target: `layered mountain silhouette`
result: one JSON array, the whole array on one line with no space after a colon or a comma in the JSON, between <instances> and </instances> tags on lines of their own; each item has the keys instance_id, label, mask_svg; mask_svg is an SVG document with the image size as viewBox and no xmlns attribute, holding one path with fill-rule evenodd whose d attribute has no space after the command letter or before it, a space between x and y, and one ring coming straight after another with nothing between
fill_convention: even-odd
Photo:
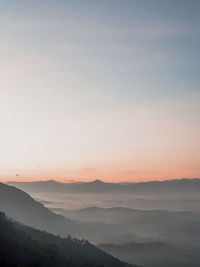
<instances>
[{"instance_id":1,"label":"layered mountain silhouette","mask_svg":"<svg viewBox=\"0 0 200 267\"><path fill-rule=\"evenodd\" d=\"M122 262L90 244L88 241L75 239L70 237L64 239L57 236L28 227L13 221L8 220L4 213L0 212L0 266L15 267L42 267L46 266L51 267L113 267L123 267L134 266Z\"/></svg>"},{"instance_id":2,"label":"layered mountain silhouette","mask_svg":"<svg viewBox=\"0 0 200 267\"><path fill-rule=\"evenodd\" d=\"M199 243L198 234L200 234L199 228L200 220L200 214L197 212L176 212L157 210L138 210L126 208L111 208L105 209L96 207L77 210L69 210L55 209L55 213L46 208L40 203L36 201L23 191L12 186L0 183L0 210L4 211L10 217L18 221L41 230L45 230L51 233L60 235L64 237L70 234L79 238L86 238L95 243L116 242L128 242L134 240L138 242L149 240L175 240L178 242L186 242L190 240L194 243Z\"/></svg>"},{"instance_id":3,"label":"layered mountain silhouette","mask_svg":"<svg viewBox=\"0 0 200 267\"><path fill-rule=\"evenodd\" d=\"M11 186L1 183L0 184L0 210L6 213L7 216L24 224L34 227L38 229L47 231L51 233L65 237L69 235L75 236L79 238L88 238L91 242L98 243L108 241L113 239L105 239L105 236L117 236L124 233L123 227L120 226L102 222L85 222L81 220L71 219L65 217L55 213L51 211L45 207L40 203L36 201L26 193L21 190Z\"/></svg>"},{"instance_id":4,"label":"layered mountain silhouette","mask_svg":"<svg viewBox=\"0 0 200 267\"><path fill-rule=\"evenodd\" d=\"M195 211L178 211L156 210L141 210L122 207L104 208L95 207L73 210L69 210L58 208L50 210L40 203L34 200L30 195L15 187L0 183L0 211L4 211L9 217L22 223L38 229L47 231L66 238L69 234L80 239L85 238L96 244L105 243L99 246L107 252L124 260L149 267L189 267L199 267L200 227L200 213ZM173 185L177 183L187 192L187 184L190 184L188 191L199 193L198 189L199 179L187 180L171 181L169 188ZM104 187L108 185L98 180L90 183L74 183L73 186L83 186L91 189L90 191L97 186ZM44 187L49 186L64 186L65 184L59 183L52 181L41 182ZM41 183L27 183L29 185L37 187ZM127 185L114 184L117 188L131 185ZM46 246L51 249L56 246L48 245ZM99 194L99 190L97 196L103 197ZM113 185L111 183L109 191ZM63 191L67 196L67 191ZM180 200L184 200L181 195ZM105 265L96 265L100 267ZM114 195L110 194L111 198ZM196 190L194 188L196 183ZM189 261L187 259L194 259ZM74 266L80 266L75 264Z\"/></svg>"},{"instance_id":5,"label":"layered mountain silhouette","mask_svg":"<svg viewBox=\"0 0 200 267\"><path fill-rule=\"evenodd\" d=\"M26 193L21 190L14 187L6 185L7 184L0 183L0 210L6 213L8 217L10 217L18 221L27 225L58 234L61 228L63 232L66 228L64 235L66 235L73 232L71 228L72 226L72 222L62 216L54 214L53 212L46 208L40 203L36 201L32 198Z\"/></svg>"},{"instance_id":6,"label":"layered mountain silhouette","mask_svg":"<svg viewBox=\"0 0 200 267\"><path fill-rule=\"evenodd\" d=\"M111 192L117 190L117 192L120 188L120 186L116 184L112 183L105 183L100 180L96 180L91 182L87 182L69 183L63 183L57 182L53 180L47 180L49 181L29 182L8 182L7 184L15 186L27 192L35 192L33 191L42 192L49 192L47 193L54 192L58 192L62 193L66 192L73 193L87 193L91 192L94 193Z\"/></svg>"},{"instance_id":7,"label":"layered mountain silhouette","mask_svg":"<svg viewBox=\"0 0 200 267\"><path fill-rule=\"evenodd\" d=\"M100 180L96 180L91 182L69 183L63 183L57 182L53 180L34 182L8 182L7 184L15 186L27 192L49 192L47 193L53 192L57 193L59 192L66 193L64 192L75 193L117 193L122 192L120 193L131 192L136 194L139 193L151 193L155 192L159 195L160 194L166 193L170 194L175 193L194 192L198 192L200 189L200 178L189 179L183 178L185 179L180 179L161 181L155 181L135 183L106 183Z\"/></svg>"},{"instance_id":8,"label":"layered mountain silhouette","mask_svg":"<svg viewBox=\"0 0 200 267\"><path fill-rule=\"evenodd\" d=\"M100 223L112 226L110 231L104 231L105 238L112 240L113 237L114 242L129 242L131 239L139 242L151 240L170 241L178 243L189 242L200 245L199 235L200 235L200 212L178 211L179 212L160 210L139 210L121 207L109 208L90 207L85 209L72 210L54 209L56 212L64 215L70 219L87 223L94 223L100 224ZM118 230L115 231L116 226Z\"/></svg>"}]
</instances>

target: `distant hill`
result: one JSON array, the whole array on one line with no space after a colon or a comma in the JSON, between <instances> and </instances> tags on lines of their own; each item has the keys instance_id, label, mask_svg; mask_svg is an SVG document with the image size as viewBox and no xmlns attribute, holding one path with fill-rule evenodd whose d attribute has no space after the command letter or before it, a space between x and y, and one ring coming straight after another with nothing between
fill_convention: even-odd
<instances>
[{"instance_id":1,"label":"distant hill","mask_svg":"<svg viewBox=\"0 0 200 267\"><path fill-rule=\"evenodd\" d=\"M97 243L108 241L113 239L106 239L110 236L117 236L124 233L124 229L120 226L107 223L97 222L86 222L73 219L72 220L65 217L57 214L51 211L45 207L40 203L36 201L25 192L15 187L0 183L0 210L6 213L9 217L22 223L41 230L44 230L57 235L58 234L64 237L68 236L69 234L78 238L84 238L88 239L92 242Z\"/></svg>"},{"instance_id":2,"label":"distant hill","mask_svg":"<svg viewBox=\"0 0 200 267\"><path fill-rule=\"evenodd\" d=\"M135 183L105 183L100 180L96 180L91 182L71 183L63 183L57 182L53 180L34 182L8 182L7 184L15 186L27 192L41 192L70 193L117 193L122 192L120 193L126 192L138 194L136 193L152 193L156 192L157 195L165 193L171 194L178 193L176 194L187 192L198 192L200 189L200 179L198 178L189 179L183 178L185 179L178 179L162 181L154 181Z\"/></svg>"},{"instance_id":3,"label":"distant hill","mask_svg":"<svg viewBox=\"0 0 200 267\"><path fill-rule=\"evenodd\" d=\"M17 187L25 191L30 192L35 192L33 191L42 192L49 192L47 193L53 192L66 193L64 192L75 193L90 193L88 192L97 193L108 192L113 191L120 190L120 186L118 184L110 183L105 183L100 180L97 180L90 182L66 183L63 183L57 182L53 180L46 180L48 181L28 182L7 182L8 185L12 185Z\"/></svg>"},{"instance_id":4,"label":"distant hill","mask_svg":"<svg viewBox=\"0 0 200 267\"><path fill-rule=\"evenodd\" d=\"M99 246L100 248L114 256L116 256L122 260L125 260L137 264L142 264L146 267L189 267L187 266L194 267L200 267L199 248L195 249L184 243L182 246L177 246L177 244L172 244L160 242L150 242L140 243L132 242L124 244L100 244Z\"/></svg>"},{"instance_id":5,"label":"distant hill","mask_svg":"<svg viewBox=\"0 0 200 267\"><path fill-rule=\"evenodd\" d=\"M76 210L71 210L55 209L55 212L62 214L71 219L88 223L102 223L113 226L108 232L105 228L104 235L111 240L114 236L116 242L128 242L132 240L139 242L151 240L170 241L178 243L187 242L191 242L200 246L200 241L199 237L200 233L200 212L179 211L181 212L158 210L139 210L121 207L109 208L90 207ZM116 226L118 227L118 234L115 230Z\"/></svg>"},{"instance_id":6,"label":"distant hill","mask_svg":"<svg viewBox=\"0 0 200 267\"><path fill-rule=\"evenodd\" d=\"M26 193L21 190L14 187L6 185L7 184L0 183L0 210L6 213L10 217L14 219L27 225L58 234L60 229L63 231L65 228L65 235L70 234L68 233L73 233L72 229L72 224L71 220L69 220L60 215L54 214L53 212L46 208L40 203L36 201L32 198Z\"/></svg>"},{"instance_id":7,"label":"distant hill","mask_svg":"<svg viewBox=\"0 0 200 267\"><path fill-rule=\"evenodd\" d=\"M99 208L89 208L71 211L69 210L55 209L55 213L46 208L40 203L36 201L23 191L12 186L0 183L0 210L4 211L8 216L18 221L41 230L45 230L51 233L60 235L64 237L70 234L79 238L86 238L95 243L110 242L115 242L120 241L127 242L133 240L137 241L154 240L171 240L184 241L191 240L196 243L198 240L200 220L200 214L195 212L176 212L156 210L137 210L126 208L111 208L107 209ZM58 214L66 215L65 217Z\"/></svg>"},{"instance_id":8,"label":"distant hill","mask_svg":"<svg viewBox=\"0 0 200 267\"><path fill-rule=\"evenodd\" d=\"M0 212L0 266L15 267L45 267L43 266L53 267L124 267L133 266L122 262L90 244L88 241L83 240L73 239L70 237L64 239L57 236L28 227L13 221L8 220L4 213Z\"/></svg>"},{"instance_id":9,"label":"distant hill","mask_svg":"<svg viewBox=\"0 0 200 267\"><path fill-rule=\"evenodd\" d=\"M178 193L193 192L199 192L200 190L200 178L185 178L181 179L176 179L161 181L152 181L137 183L126 185L123 186L136 193L149 193L154 192L159 195L164 193L171 194L175 193L180 194Z\"/></svg>"}]
</instances>

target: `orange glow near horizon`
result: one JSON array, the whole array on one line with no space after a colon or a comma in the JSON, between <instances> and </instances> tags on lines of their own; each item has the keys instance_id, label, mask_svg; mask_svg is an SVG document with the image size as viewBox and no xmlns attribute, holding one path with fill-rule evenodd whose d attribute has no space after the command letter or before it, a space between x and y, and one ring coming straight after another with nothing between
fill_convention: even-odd
<instances>
[{"instance_id":1,"label":"orange glow near horizon","mask_svg":"<svg viewBox=\"0 0 200 267\"><path fill-rule=\"evenodd\" d=\"M30 181L38 181L55 180L61 182L87 182L99 179L105 182L142 182L156 180L162 181L163 180L177 179L186 178L200 178L200 171L193 171L192 169L172 170L166 170L163 172L159 170L121 170L117 169L113 170L100 170L95 168L89 167L84 168L75 170L63 170L57 171L59 170L49 172L47 171L37 172L25 171L17 174L9 175L11 174L0 175L0 182L15 181L27 182Z\"/></svg>"},{"instance_id":2,"label":"orange glow near horizon","mask_svg":"<svg viewBox=\"0 0 200 267\"><path fill-rule=\"evenodd\" d=\"M3 25L0 46L1 55L0 66L0 181L15 180L29 181L54 179L60 181L88 181L100 179L106 182L114 182L160 180L187 177L200 177L200 104L200 81L198 56L200 51L197 42L200 27L195 17L184 21L178 12L170 12L167 20L167 10L160 8L149 10L142 3L141 8L135 8L141 1L128 1L121 13L121 5L115 5L115 13L112 5L97 4L83 4L88 8L83 8L72 1L63 1L63 6L54 1L57 12L52 11L52 5L41 4L42 9L34 9L30 5L13 8L10 4L2 10L1 23ZM175 5L171 5L172 11Z\"/></svg>"}]
</instances>

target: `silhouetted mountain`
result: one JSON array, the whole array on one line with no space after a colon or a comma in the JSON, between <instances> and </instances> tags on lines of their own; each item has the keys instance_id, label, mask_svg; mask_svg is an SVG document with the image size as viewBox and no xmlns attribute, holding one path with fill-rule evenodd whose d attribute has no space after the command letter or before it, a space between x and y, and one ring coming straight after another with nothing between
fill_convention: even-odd
<instances>
[{"instance_id":1,"label":"silhouetted mountain","mask_svg":"<svg viewBox=\"0 0 200 267\"><path fill-rule=\"evenodd\" d=\"M91 193L89 192L96 193L103 193L118 190L120 189L120 186L116 184L112 183L105 183L100 180L96 180L92 182L88 182L68 183L62 183L51 180L47 180L49 181L29 182L8 182L7 184L15 186L27 192L36 192L34 191L41 192L46 192L50 193L51 192L62 193L66 192L73 193Z\"/></svg>"},{"instance_id":2,"label":"silhouetted mountain","mask_svg":"<svg viewBox=\"0 0 200 267\"><path fill-rule=\"evenodd\" d=\"M57 193L60 192L65 193L63 192L76 193L106 193L110 192L114 193L125 192L131 192L136 194L139 193L152 193L156 192L158 194L169 193L167 194L178 193L176 194L187 192L198 192L200 189L200 178L195 178L193 179L180 179L161 181L155 181L135 183L106 183L99 180L96 180L92 182L68 183L62 183L51 180L47 181L31 182L8 182L7 184L15 186L27 192L49 192L47 193L53 192Z\"/></svg>"},{"instance_id":3,"label":"silhouetted mountain","mask_svg":"<svg viewBox=\"0 0 200 267\"><path fill-rule=\"evenodd\" d=\"M133 266L122 262L90 244L88 241L83 240L73 239L70 237L64 239L45 232L40 231L9 220L5 217L4 213L0 212L0 266L19 267L42 267L46 266L51 267L119 267Z\"/></svg>"},{"instance_id":4,"label":"silhouetted mountain","mask_svg":"<svg viewBox=\"0 0 200 267\"><path fill-rule=\"evenodd\" d=\"M60 229L66 229L65 232L66 235L73 232L71 229L72 225L72 222L62 216L54 214L53 212L46 208L40 203L36 201L32 198L26 193L12 186L7 185L0 182L0 210L5 212L8 216L14 219L27 225L58 234Z\"/></svg>"},{"instance_id":5,"label":"silhouetted mountain","mask_svg":"<svg viewBox=\"0 0 200 267\"><path fill-rule=\"evenodd\" d=\"M149 266L158 267L185 267L192 266L199 267L198 263L200 242L199 236L200 236L200 212L182 211L150 210L141 210L121 207L105 208L93 207L75 210L69 210L58 208L51 211L22 191L14 187L4 184L0 184L0 210L7 212L10 217L39 229L47 231L65 237L70 234L79 238L85 238L97 244L102 243L121 243L123 247L112 247L111 253L119 256L122 260L126 259L138 264L148 263L147 267ZM91 186L98 184L105 186L106 184L100 181L94 181ZM67 192L64 196L72 201L75 197L74 193L70 198ZM84 196L88 198L88 194L78 194L76 195L80 198ZM53 185L58 183L49 180L48 184ZM132 243L123 245L123 243L127 243L134 240L138 244ZM194 258L189 265L187 258ZM121 198L116 194L116 200L118 199L120 204ZM142 249L145 253L142 262ZM91 201L94 195L89 194ZM114 194L107 194L112 198ZM64 194L55 194L56 197ZM120 194L123 197L127 194ZM173 265L175 261L178 265ZM97 194L97 196L104 197L101 195ZM162 263L164 258L166 262ZM132 255L136 255L135 259ZM151 241L151 246L148 242ZM133 261L136 259L140 261ZM134 252L131 252L134 248Z\"/></svg>"},{"instance_id":6,"label":"silhouetted mountain","mask_svg":"<svg viewBox=\"0 0 200 267\"><path fill-rule=\"evenodd\" d=\"M105 230L113 227L105 224L91 223L83 223L73 220L73 221L63 216L54 213L32 198L26 193L21 190L14 187L6 185L7 184L0 183L0 210L5 212L9 217L18 221L24 224L34 227L38 229L47 231L54 234L58 234L64 237L68 236L69 234L75 236L79 238L90 238L90 240L94 242L98 241L101 234Z\"/></svg>"},{"instance_id":7,"label":"silhouetted mountain","mask_svg":"<svg viewBox=\"0 0 200 267\"><path fill-rule=\"evenodd\" d=\"M14 187L3 184L0 184L0 209L8 214L8 216L23 223L41 230L45 230L52 233L60 235L64 237L70 234L79 238L86 238L95 243L110 242L128 242L134 240L138 242L142 242L147 240L174 241L181 243L190 241L194 244L199 243L199 238L200 232L199 228L200 222L200 214L196 212L176 212L156 210L138 210L126 208L114 208L104 209L95 207L72 211L68 210L56 209L55 212L66 216L64 217L53 212L46 208L41 204L33 199L26 193Z\"/></svg>"},{"instance_id":8,"label":"silhouetted mountain","mask_svg":"<svg viewBox=\"0 0 200 267\"><path fill-rule=\"evenodd\" d=\"M6 184L14 186L24 191L29 192L35 191L40 192L46 192L44 191L51 192L63 192L64 188L63 187L63 183L57 182L53 180L47 180L47 181L29 182L9 182Z\"/></svg>"},{"instance_id":9,"label":"silhouetted mountain","mask_svg":"<svg viewBox=\"0 0 200 267\"><path fill-rule=\"evenodd\" d=\"M69 235L75 236L79 238L86 238L95 243L105 242L114 240L111 238L107 239L107 237L122 234L124 233L123 228L121 230L121 226L106 223L96 222L84 222L76 220L71 220L63 216L54 213L32 198L26 193L21 190L11 186L1 183L0 184L0 210L5 212L9 217L27 225L34 227L38 229L47 231L54 234L58 234L64 237Z\"/></svg>"},{"instance_id":10,"label":"silhouetted mountain","mask_svg":"<svg viewBox=\"0 0 200 267\"><path fill-rule=\"evenodd\" d=\"M149 193L154 192L159 195L165 193L170 194L175 193L179 194L179 193L183 194L186 192L199 192L200 188L200 180L199 178L195 178L191 179L183 178L184 179L179 179L160 181L153 181L137 183L122 186L125 187L134 192L141 193Z\"/></svg>"}]
</instances>

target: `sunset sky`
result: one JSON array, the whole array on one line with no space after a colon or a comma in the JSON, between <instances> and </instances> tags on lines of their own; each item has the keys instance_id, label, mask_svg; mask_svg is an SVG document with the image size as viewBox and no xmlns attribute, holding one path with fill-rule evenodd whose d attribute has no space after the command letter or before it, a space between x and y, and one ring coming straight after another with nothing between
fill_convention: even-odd
<instances>
[{"instance_id":1,"label":"sunset sky","mask_svg":"<svg viewBox=\"0 0 200 267\"><path fill-rule=\"evenodd\" d=\"M200 14L200 0L155 0L72 0L56 0L0 1L0 180L38 180L55 179L63 181L85 181L99 179L106 181L140 181L152 179L168 179L186 177L200 177Z\"/></svg>"}]
</instances>

